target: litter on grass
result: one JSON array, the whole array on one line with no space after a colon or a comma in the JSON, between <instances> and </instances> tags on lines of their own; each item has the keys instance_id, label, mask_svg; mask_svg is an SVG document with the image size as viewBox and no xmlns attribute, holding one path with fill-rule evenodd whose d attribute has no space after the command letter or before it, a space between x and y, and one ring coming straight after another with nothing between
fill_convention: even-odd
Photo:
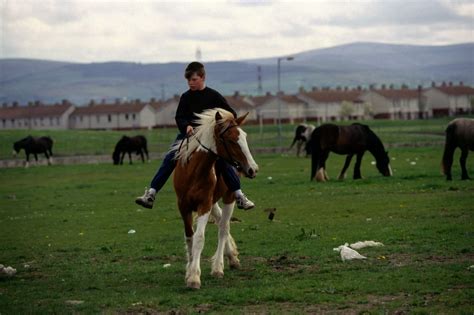
<instances>
[{"instance_id":1,"label":"litter on grass","mask_svg":"<svg viewBox=\"0 0 474 315\"><path fill-rule=\"evenodd\" d=\"M345 244L335 248L333 248L334 251L339 252L341 257L342 261L358 259L365 259L368 258L358 253L355 249L361 249L367 247L373 247L384 246L384 244L380 242L372 241L358 241L358 242L350 244L346 243Z\"/></svg>"},{"instance_id":2,"label":"litter on grass","mask_svg":"<svg viewBox=\"0 0 474 315\"><path fill-rule=\"evenodd\" d=\"M0 264L0 276L4 276L11 277L15 275L17 271L16 269L10 266L6 267L4 265Z\"/></svg>"},{"instance_id":3,"label":"litter on grass","mask_svg":"<svg viewBox=\"0 0 474 315\"><path fill-rule=\"evenodd\" d=\"M359 249L367 247L373 247L384 246L384 244L380 242L370 241L358 241L358 242L350 244L349 246L353 249Z\"/></svg>"},{"instance_id":4,"label":"litter on grass","mask_svg":"<svg viewBox=\"0 0 474 315\"><path fill-rule=\"evenodd\" d=\"M350 248L348 243L345 243L345 244L333 249L335 251L339 251L342 261L358 259L365 259L368 258L364 256L359 254L358 252Z\"/></svg>"}]
</instances>

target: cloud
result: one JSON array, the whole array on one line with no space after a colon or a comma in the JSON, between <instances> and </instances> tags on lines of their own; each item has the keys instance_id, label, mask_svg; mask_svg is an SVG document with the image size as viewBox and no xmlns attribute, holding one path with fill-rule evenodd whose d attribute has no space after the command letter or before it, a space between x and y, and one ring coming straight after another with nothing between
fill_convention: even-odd
<instances>
[{"instance_id":1,"label":"cloud","mask_svg":"<svg viewBox=\"0 0 474 315\"><path fill-rule=\"evenodd\" d=\"M472 41L474 3L462 0L416 0L400 1L390 0L340 1L291 1L247 0L193 1L111 0L0 0L2 36L0 57L19 57L79 61L85 62L114 60L152 62L188 61L193 59L197 47L201 48L204 60L233 60L277 56L357 41L377 41L412 44L443 44Z\"/></svg>"}]
</instances>

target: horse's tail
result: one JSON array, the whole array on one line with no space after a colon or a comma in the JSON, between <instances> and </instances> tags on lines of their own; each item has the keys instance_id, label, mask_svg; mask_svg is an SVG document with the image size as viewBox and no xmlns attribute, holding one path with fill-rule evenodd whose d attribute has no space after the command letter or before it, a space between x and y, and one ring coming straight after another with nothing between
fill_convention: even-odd
<instances>
[{"instance_id":1,"label":"horse's tail","mask_svg":"<svg viewBox=\"0 0 474 315\"><path fill-rule=\"evenodd\" d=\"M317 170L318 172L321 153L321 131L319 127L313 131L309 140L306 147L307 148L307 152L311 151L311 173L310 180L312 181L315 177Z\"/></svg>"},{"instance_id":2,"label":"horse's tail","mask_svg":"<svg viewBox=\"0 0 474 315\"><path fill-rule=\"evenodd\" d=\"M445 143L443 155L441 165L443 174L450 177L452 162L453 164L453 157L454 151L456 147L456 124L450 123L447 127L445 131L446 136L445 137Z\"/></svg>"}]
</instances>

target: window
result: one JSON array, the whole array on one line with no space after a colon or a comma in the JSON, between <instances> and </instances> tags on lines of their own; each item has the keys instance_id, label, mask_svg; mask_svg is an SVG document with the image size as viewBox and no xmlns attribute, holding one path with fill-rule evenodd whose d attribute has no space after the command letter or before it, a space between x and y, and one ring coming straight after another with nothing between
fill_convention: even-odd
<instances>
[{"instance_id":1,"label":"window","mask_svg":"<svg viewBox=\"0 0 474 315\"><path fill-rule=\"evenodd\" d=\"M127 114L125 114L125 119L128 120L129 120L129 115Z\"/></svg>"},{"instance_id":2,"label":"window","mask_svg":"<svg viewBox=\"0 0 474 315\"><path fill-rule=\"evenodd\" d=\"M109 113L108 118L108 122L111 122L112 121L111 116Z\"/></svg>"},{"instance_id":3,"label":"window","mask_svg":"<svg viewBox=\"0 0 474 315\"><path fill-rule=\"evenodd\" d=\"M136 118L136 114L134 114L136 113L132 114L132 119L135 120Z\"/></svg>"}]
</instances>

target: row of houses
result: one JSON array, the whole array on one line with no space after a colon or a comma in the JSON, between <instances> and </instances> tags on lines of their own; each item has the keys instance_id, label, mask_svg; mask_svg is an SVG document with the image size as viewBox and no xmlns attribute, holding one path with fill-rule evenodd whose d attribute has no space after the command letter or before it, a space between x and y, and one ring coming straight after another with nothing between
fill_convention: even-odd
<instances>
[{"instance_id":1,"label":"row of houses","mask_svg":"<svg viewBox=\"0 0 474 315\"><path fill-rule=\"evenodd\" d=\"M282 122L295 123L305 121L315 121L320 122L346 120L385 119L412 119L461 115L473 112L474 96L474 88L462 84L444 83L437 86L435 82L428 88L418 87L414 89L404 86L398 89L383 85L379 88L355 88L339 87L334 89L313 87L310 91L303 89L293 95L267 93L261 96L253 96L241 95L237 92L230 96L225 96L229 104L240 114L250 113L248 117L249 122L268 124L277 123L280 118ZM118 100L113 103L91 101L87 106L77 106L64 99L60 104L46 105L37 102L22 106L16 103L3 105L0 109L0 129L129 129L162 127L175 125L174 115L179 101L178 95L165 101L151 100L144 102L139 100L124 102Z\"/></svg>"}]
</instances>

